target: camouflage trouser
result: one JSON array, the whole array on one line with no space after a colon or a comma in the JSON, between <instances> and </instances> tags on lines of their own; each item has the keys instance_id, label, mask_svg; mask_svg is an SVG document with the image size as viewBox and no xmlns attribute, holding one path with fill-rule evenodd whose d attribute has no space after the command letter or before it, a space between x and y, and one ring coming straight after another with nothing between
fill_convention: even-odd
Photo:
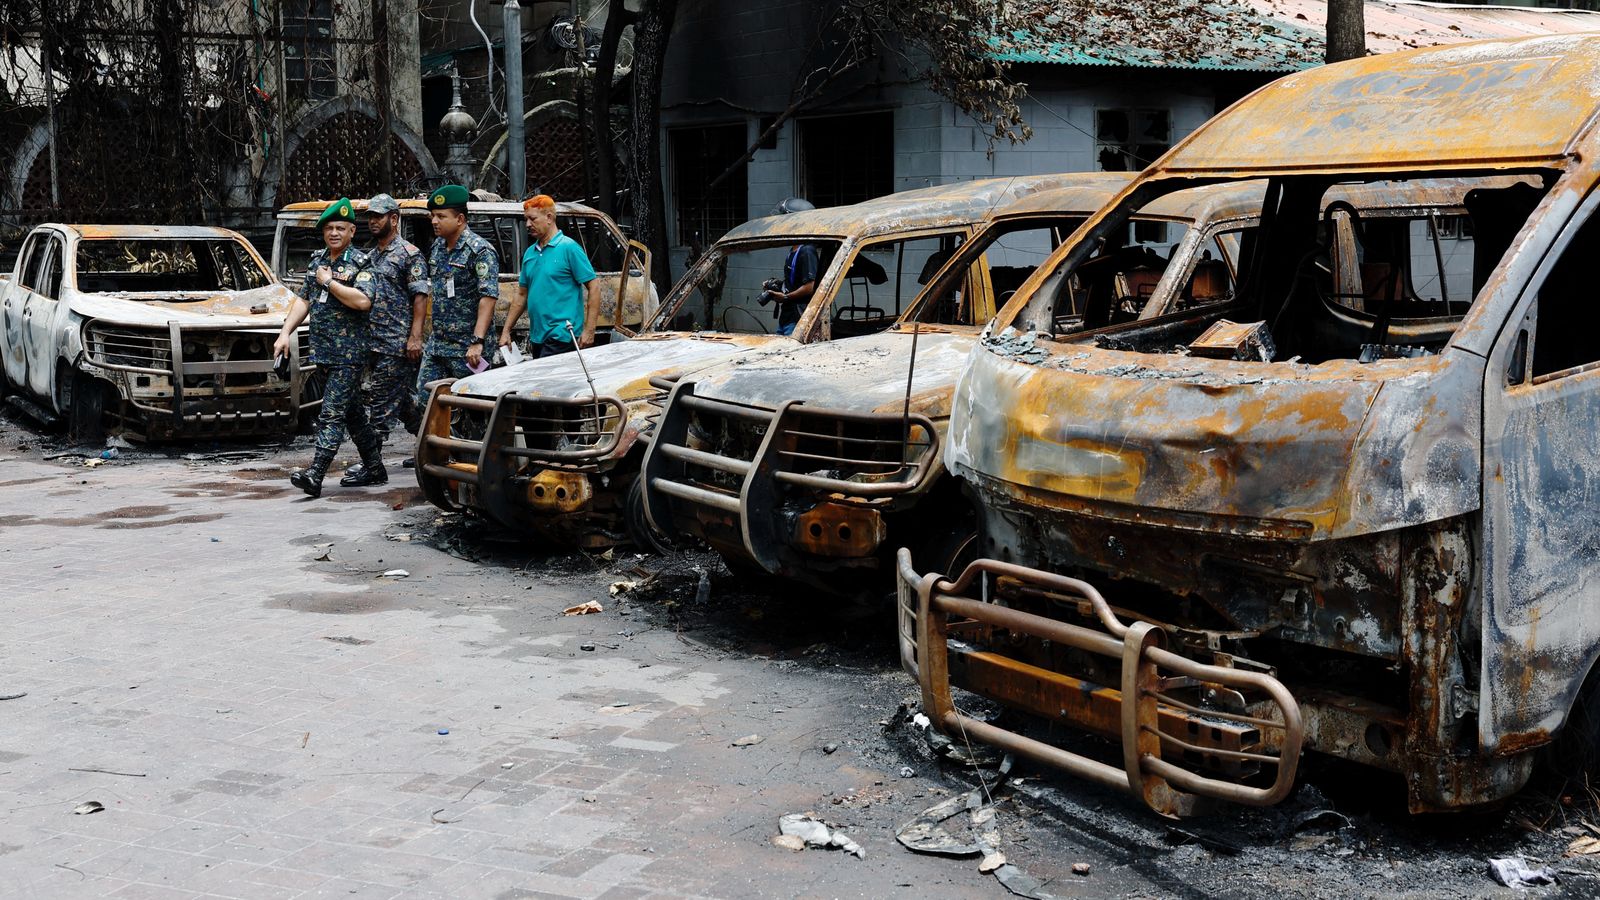
<instances>
[{"instance_id":1,"label":"camouflage trouser","mask_svg":"<svg viewBox=\"0 0 1600 900\"><path fill-rule=\"evenodd\" d=\"M415 397L416 409L420 415L426 409L429 398L428 384L434 381L447 378L464 378L472 374L464 357L440 356L424 352L420 364L415 385Z\"/></svg>"},{"instance_id":2,"label":"camouflage trouser","mask_svg":"<svg viewBox=\"0 0 1600 900\"><path fill-rule=\"evenodd\" d=\"M369 357L363 389L363 398L370 423L382 434L388 435L397 417L403 423L407 423L407 430L415 430L414 417L419 412L410 408L419 365L404 357L372 352Z\"/></svg>"},{"instance_id":3,"label":"camouflage trouser","mask_svg":"<svg viewBox=\"0 0 1600 900\"><path fill-rule=\"evenodd\" d=\"M364 366L357 364L323 365L327 380L321 407L317 418L315 443L318 450L337 450L347 433L358 448L368 447L377 436L368 419L365 405L361 402L360 387Z\"/></svg>"}]
</instances>

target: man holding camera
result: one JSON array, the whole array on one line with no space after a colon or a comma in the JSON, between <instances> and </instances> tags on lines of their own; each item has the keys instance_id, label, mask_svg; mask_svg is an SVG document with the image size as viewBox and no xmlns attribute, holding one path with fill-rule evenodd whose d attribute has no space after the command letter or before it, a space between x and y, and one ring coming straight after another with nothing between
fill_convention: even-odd
<instances>
[{"instance_id":1,"label":"man holding camera","mask_svg":"<svg viewBox=\"0 0 1600 900\"><path fill-rule=\"evenodd\" d=\"M819 274L819 255L814 245L804 243L792 247L787 258L782 279L770 279L763 284L763 292L757 301L762 305L776 303L775 315L778 321L777 335L791 336L809 299L814 292ZM790 198L777 205L773 214L782 215L814 209L812 203L800 198Z\"/></svg>"}]
</instances>

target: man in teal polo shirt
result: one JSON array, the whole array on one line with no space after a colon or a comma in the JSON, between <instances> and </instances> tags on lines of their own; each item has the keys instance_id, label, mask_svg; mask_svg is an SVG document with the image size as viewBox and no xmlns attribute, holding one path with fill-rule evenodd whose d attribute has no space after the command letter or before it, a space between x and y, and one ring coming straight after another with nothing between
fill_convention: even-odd
<instances>
[{"instance_id":1,"label":"man in teal polo shirt","mask_svg":"<svg viewBox=\"0 0 1600 900\"><path fill-rule=\"evenodd\" d=\"M541 193L523 203L526 224L533 241L523 255L519 281L526 293L526 310L530 319L528 352L531 359L573 351L573 336L577 337L579 347L592 346L600 305L599 286L595 272L583 248L557 228L555 200ZM498 343L503 347L512 344L512 328L524 310L514 305L509 311Z\"/></svg>"}]
</instances>

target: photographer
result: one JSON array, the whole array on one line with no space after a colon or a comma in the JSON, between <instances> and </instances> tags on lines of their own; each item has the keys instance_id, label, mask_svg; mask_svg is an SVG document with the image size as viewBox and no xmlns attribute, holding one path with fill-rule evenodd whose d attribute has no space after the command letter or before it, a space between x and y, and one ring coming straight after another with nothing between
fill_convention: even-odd
<instances>
[{"instance_id":1,"label":"photographer","mask_svg":"<svg viewBox=\"0 0 1600 900\"><path fill-rule=\"evenodd\" d=\"M819 275L819 255L814 245L804 243L792 247L786 260L783 279L770 279L763 284L763 292L759 299L759 304L776 303L775 316L778 320L777 335L788 336L792 334L810 297L814 293ZM810 202L799 198L791 198L781 202L774 210L775 215L784 215L816 208Z\"/></svg>"}]
</instances>

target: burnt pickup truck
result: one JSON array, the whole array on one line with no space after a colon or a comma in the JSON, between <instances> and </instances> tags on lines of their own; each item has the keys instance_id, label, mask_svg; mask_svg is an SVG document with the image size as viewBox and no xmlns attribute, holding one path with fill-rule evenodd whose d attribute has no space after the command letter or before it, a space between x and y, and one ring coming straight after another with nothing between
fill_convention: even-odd
<instances>
[{"instance_id":1,"label":"burnt pickup truck","mask_svg":"<svg viewBox=\"0 0 1600 900\"><path fill-rule=\"evenodd\" d=\"M564 202L557 205L557 225L566 236L578 242L594 266L601 291L601 311L595 339L601 343L630 336L654 316L660 300L648 276L652 254L643 244L630 240L607 214L583 204ZM499 291L491 333L498 334L509 309L526 302L519 278L522 254L529 242L521 204L502 200L471 200L467 209L468 227L494 245L500 262ZM284 283L297 291L303 283L306 261L324 245L316 219L334 200L319 200L289 204L277 213L272 255L273 269ZM399 199L402 236L427 253L434 240L425 199ZM364 221L359 221L355 244L359 248L372 244ZM352 200L358 219L365 220L366 199ZM516 324L520 339L526 337L526 318Z\"/></svg>"},{"instance_id":2,"label":"burnt pickup truck","mask_svg":"<svg viewBox=\"0 0 1600 900\"><path fill-rule=\"evenodd\" d=\"M656 546L636 477L644 450L639 440L650 431L673 378L735 357L879 331L893 324L932 274L997 204L1060 182L1053 177L992 179L906 192L858 204L759 219L736 228L713 245L674 287L651 322L632 340L500 368L435 387L418 442L416 475L428 499L440 508L477 510L507 528L565 546L602 547L629 540L643 547ZM820 276L791 337L774 334L773 310L759 305L763 282L782 273L791 251L802 243L818 250ZM692 318L699 328L681 331L683 318Z\"/></svg>"},{"instance_id":3,"label":"burnt pickup truck","mask_svg":"<svg viewBox=\"0 0 1600 900\"><path fill-rule=\"evenodd\" d=\"M919 572L909 553L900 554L900 596L910 628L906 651L932 722L947 733L986 741L1136 796L1163 814L1186 814L1215 799L1273 805L1291 791L1302 749L1392 772L1412 811L1446 811L1492 803L1516 792L1529 778L1538 748L1554 742L1595 747L1600 617L1593 497L1600 496L1600 361L1590 267L1600 252L1600 36L1492 41L1382 55L1296 73L1257 90L1179 143L1093 218L1023 285L973 351L954 398L945 463L980 500L980 557L959 573ZM1242 237L1238 286L1229 301L1084 331L1062 327L1071 309L1061 279L1156 199L1186 187L1266 178L1261 225ZM1457 213L1368 218L1333 197L1339 185L1455 178L1465 190ZM1104 740L1062 741L964 714L951 701L953 686Z\"/></svg>"},{"instance_id":4,"label":"burnt pickup truck","mask_svg":"<svg viewBox=\"0 0 1600 900\"><path fill-rule=\"evenodd\" d=\"M955 572L977 552L976 513L956 481L944 477L943 448L955 386L995 297L1005 299L1088 218L1127 184L1132 175L1084 174L1073 187L1038 192L997 210L978 234L960 249L895 325L884 333L776 352L703 370L679 381L644 461L647 509L659 529L702 537L727 559L839 593L887 593L893 589L894 547L908 546L918 567ZM1266 182L1254 180L1191 188L1163 196L1144 207L1101 243L1094 256L1073 270L1064 287L1072 297L1058 323L1064 334L1228 302L1234 295L1241 238L1256 227ZM1330 226L1338 242L1354 241L1354 222L1461 213L1463 184L1446 180L1340 188L1335 197L1353 213L1336 215ZM668 492L683 483L737 503L737 513ZM1445 268L1456 279L1471 271L1463 256ZM1329 271L1338 290L1351 273Z\"/></svg>"},{"instance_id":5,"label":"burnt pickup truck","mask_svg":"<svg viewBox=\"0 0 1600 900\"><path fill-rule=\"evenodd\" d=\"M0 281L0 346L6 386L50 417L65 417L75 438L96 441L108 423L135 438L159 439L292 433L301 415L317 407L321 394L307 387L308 347L304 328L284 376L274 370L271 349L293 296L241 235L223 228L44 224L29 233L10 277Z\"/></svg>"}]
</instances>

